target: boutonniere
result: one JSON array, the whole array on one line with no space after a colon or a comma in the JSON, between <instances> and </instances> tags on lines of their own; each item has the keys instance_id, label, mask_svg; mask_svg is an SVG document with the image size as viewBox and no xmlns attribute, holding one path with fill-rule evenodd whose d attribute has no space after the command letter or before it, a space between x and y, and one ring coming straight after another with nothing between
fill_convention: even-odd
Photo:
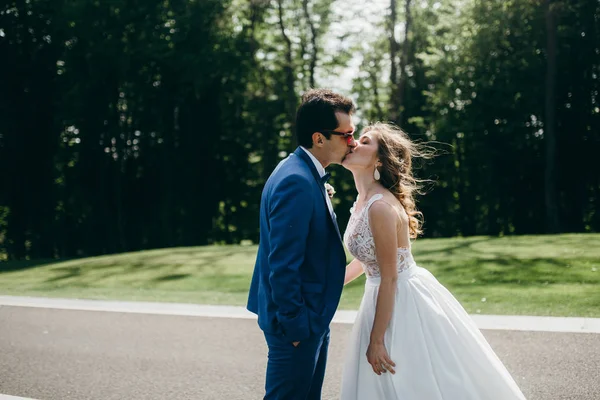
<instances>
[{"instance_id":1,"label":"boutonniere","mask_svg":"<svg viewBox=\"0 0 600 400\"><path fill-rule=\"evenodd\" d=\"M330 198L334 198L333 197L336 192L333 186L328 183L325 183L325 187L328 195Z\"/></svg>"}]
</instances>

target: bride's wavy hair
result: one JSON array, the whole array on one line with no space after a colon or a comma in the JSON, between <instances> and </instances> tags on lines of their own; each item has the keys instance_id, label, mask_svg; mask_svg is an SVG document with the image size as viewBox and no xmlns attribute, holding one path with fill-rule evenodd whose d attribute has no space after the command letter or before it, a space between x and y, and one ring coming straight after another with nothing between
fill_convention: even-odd
<instances>
[{"instance_id":1,"label":"bride's wavy hair","mask_svg":"<svg viewBox=\"0 0 600 400\"><path fill-rule=\"evenodd\" d=\"M410 238L414 239L422 233L423 215L416 207L415 194L423 194L423 183L429 181L416 179L413 175L413 158L429 159L435 157L435 149L424 144L413 142L406 133L396 126L385 123L378 122L363 128L363 134L368 133L377 140L379 159L382 165L379 169L380 175L380 183L397 197L409 217L409 228Z\"/></svg>"}]
</instances>

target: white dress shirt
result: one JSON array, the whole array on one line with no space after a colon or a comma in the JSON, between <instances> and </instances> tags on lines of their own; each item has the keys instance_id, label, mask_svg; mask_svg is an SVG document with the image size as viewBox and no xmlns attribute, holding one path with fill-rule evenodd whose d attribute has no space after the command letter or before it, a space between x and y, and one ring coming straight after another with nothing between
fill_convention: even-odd
<instances>
[{"instance_id":1,"label":"white dress shirt","mask_svg":"<svg viewBox=\"0 0 600 400\"><path fill-rule=\"evenodd\" d=\"M327 173L322 165L312 153L302 146L300 146L301 149L307 153L310 158L313 162L321 178ZM332 204L330 199L329 196L326 190L326 200L329 211L333 218L335 218L335 216Z\"/></svg>"}]
</instances>

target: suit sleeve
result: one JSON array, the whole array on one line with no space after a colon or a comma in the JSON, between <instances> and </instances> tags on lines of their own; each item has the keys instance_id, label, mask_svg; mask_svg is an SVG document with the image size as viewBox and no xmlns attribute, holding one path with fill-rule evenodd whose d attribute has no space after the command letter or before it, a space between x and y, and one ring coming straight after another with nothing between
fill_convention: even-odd
<instances>
[{"instance_id":1,"label":"suit sleeve","mask_svg":"<svg viewBox=\"0 0 600 400\"><path fill-rule=\"evenodd\" d=\"M301 285L300 268L304 261L310 222L313 206L310 184L305 178L297 175L290 175L283 180L272 195L269 212L270 237L271 249L269 256L270 274L269 278L272 292L272 299L278 308L276 313L277 319L283 329L285 337L292 342L306 340L310 335L310 331L308 311L301 294Z\"/></svg>"}]
</instances>

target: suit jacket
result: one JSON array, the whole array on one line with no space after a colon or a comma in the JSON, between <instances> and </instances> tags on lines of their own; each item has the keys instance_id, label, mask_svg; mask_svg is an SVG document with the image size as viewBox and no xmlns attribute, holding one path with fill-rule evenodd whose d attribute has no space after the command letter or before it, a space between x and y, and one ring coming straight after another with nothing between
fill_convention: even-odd
<instances>
[{"instance_id":1,"label":"suit jacket","mask_svg":"<svg viewBox=\"0 0 600 400\"><path fill-rule=\"evenodd\" d=\"M301 147L281 162L268 179L262 192L260 210L260 241L246 309L258 315L258 324L265 333L281 335L291 342L304 340L314 334L322 333L328 328L339 303L345 274L346 258L340 233L334 215L330 214L326 201L327 194L321 179L311 159Z\"/></svg>"}]
</instances>

